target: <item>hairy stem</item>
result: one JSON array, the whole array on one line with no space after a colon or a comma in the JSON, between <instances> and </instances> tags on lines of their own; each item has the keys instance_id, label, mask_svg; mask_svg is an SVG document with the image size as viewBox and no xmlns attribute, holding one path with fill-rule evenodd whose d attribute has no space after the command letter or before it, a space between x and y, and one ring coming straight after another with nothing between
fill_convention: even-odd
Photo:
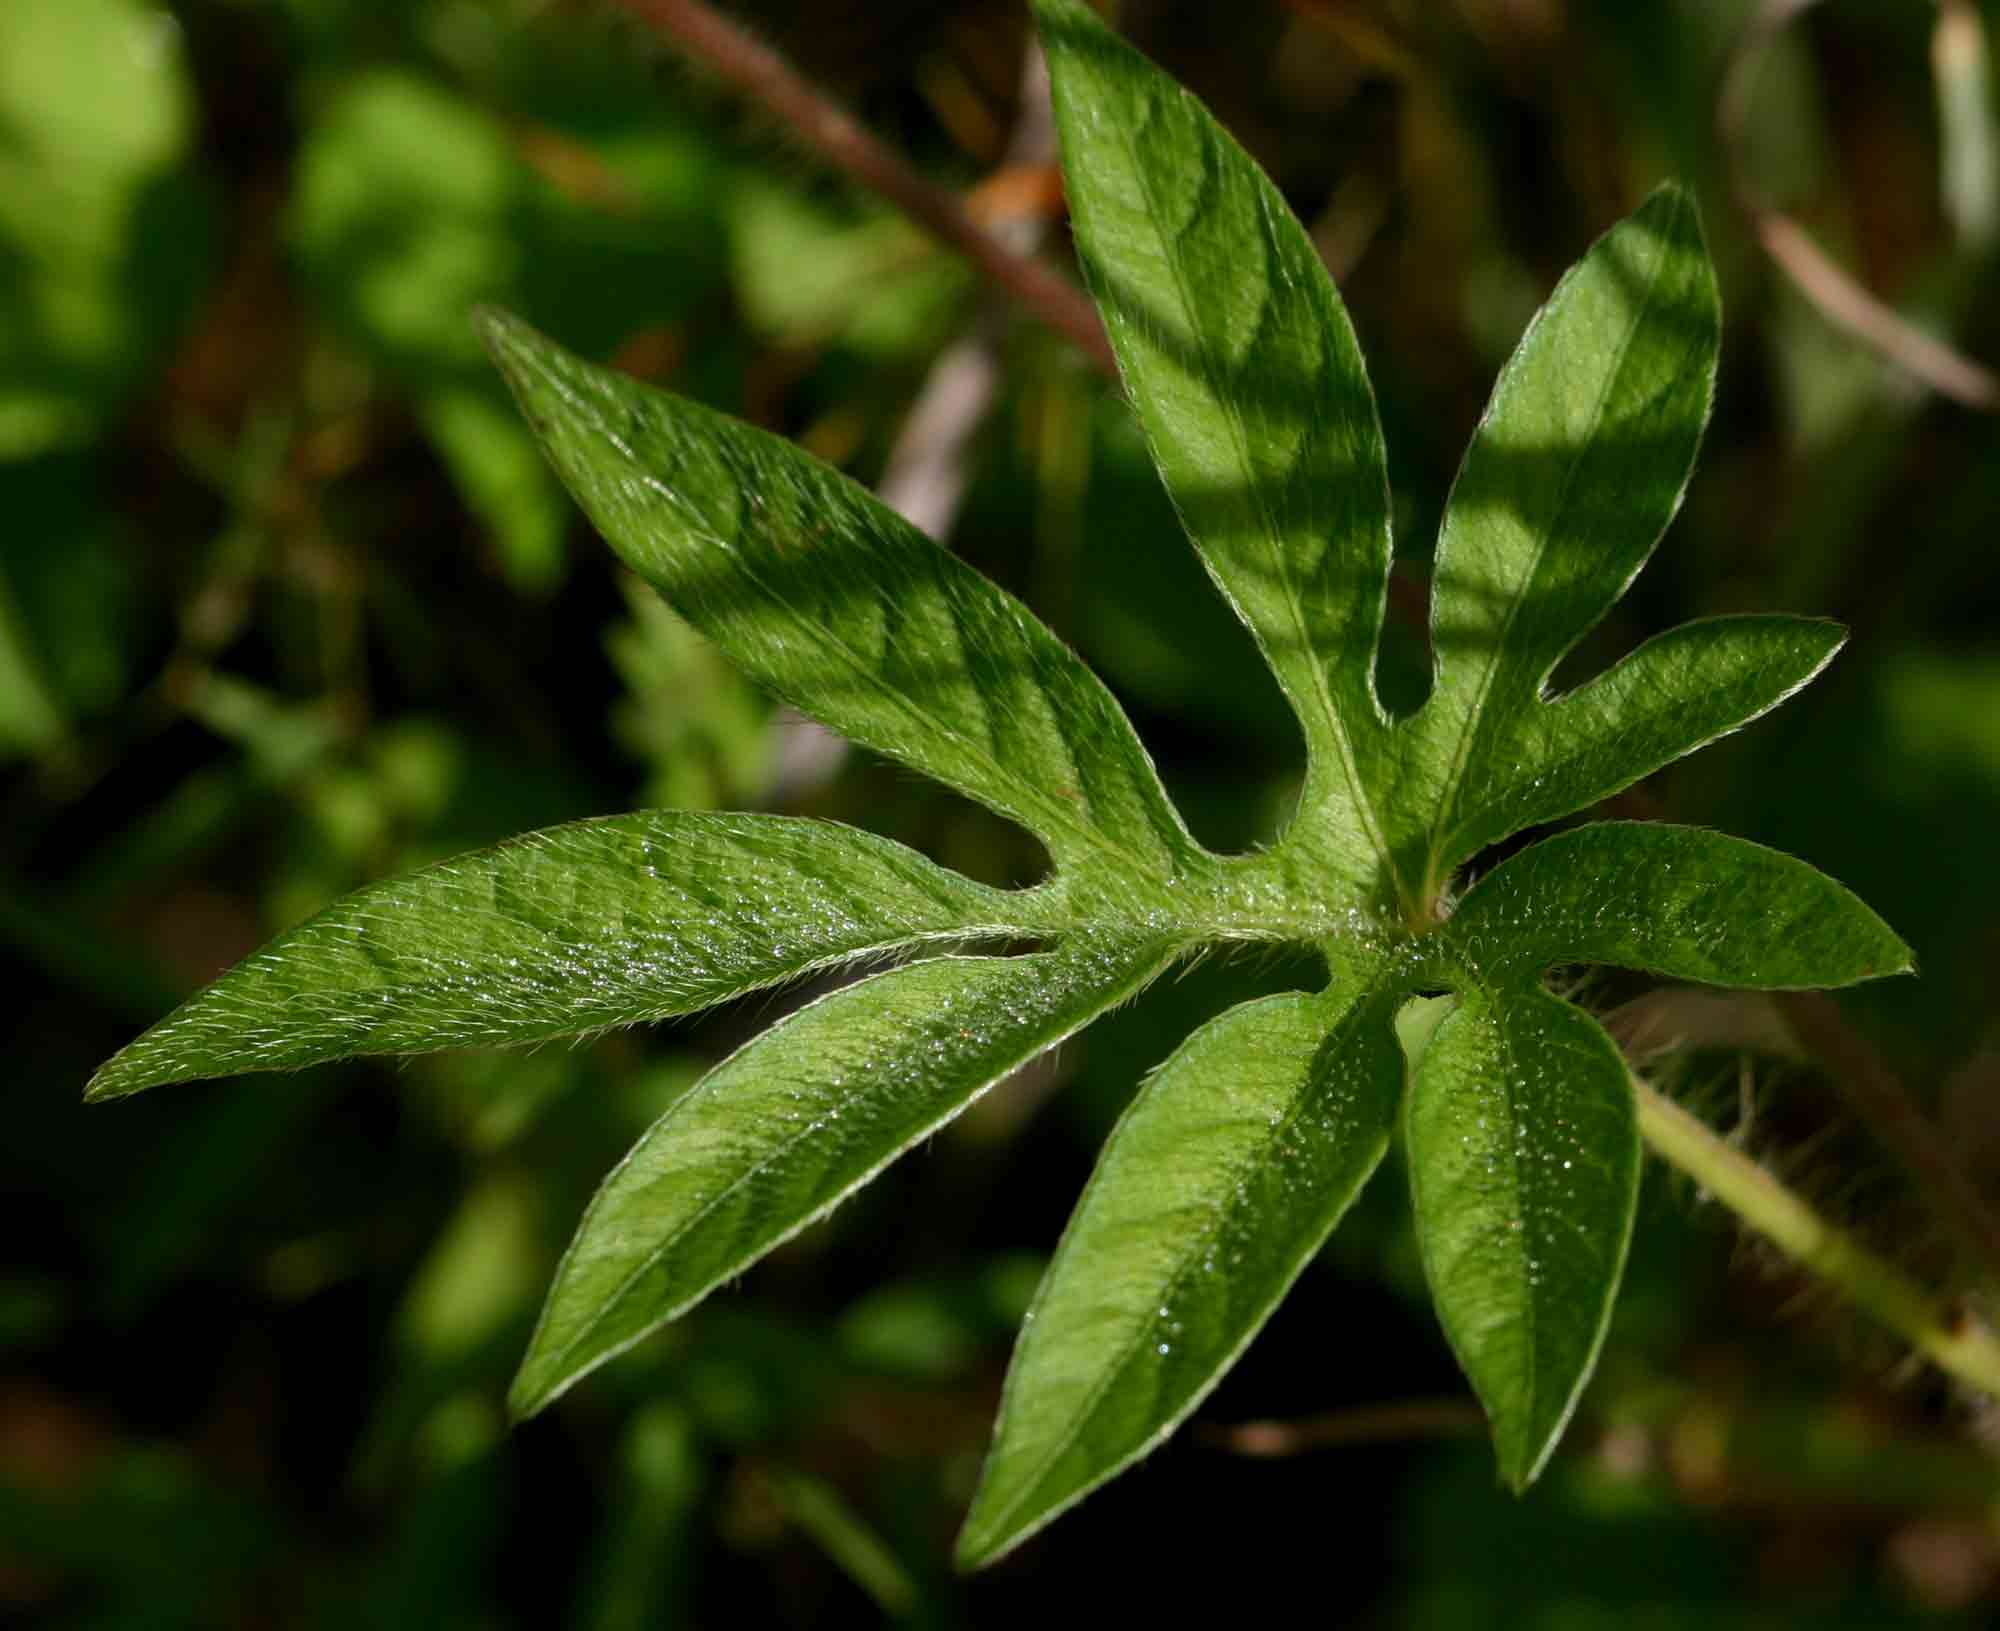
<instances>
[{"instance_id":1,"label":"hairy stem","mask_svg":"<svg viewBox=\"0 0 2000 1631\"><path fill-rule=\"evenodd\" d=\"M955 194L930 182L763 43L700 0L616 0L626 11L780 119L809 152L863 187L891 202L945 245L964 255L981 275L1059 333L1072 340L1102 372L1116 379L1116 362L1095 308L1082 289L1037 259L1014 252L976 222Z\"/></svg>"},{"instance_id":2,"label":"hairy stem","mask_svg":"<svg viewBox=\"0 0 2000 1631\"><path fill-rule=\"evenodd\" d=\"M1777 1009L1798 1039L1825 1067L1839 1089L1877 1137L1904 1166L1923 1197L1977 1259L1987 1276L2000 1279L2000 1223L1938 1128L1925 1115L1875 1047L1846 1021L1835 1001L1824 992L1789 992L1776 995Z\"/></svg>"},{"instance_id":3,"label":"hairy stem","mask_svg":"<svg viewBox=\"0 0 2000 1631\"><path fill-rule=\"evenodd\" d=\"M1933 1296L1903 1272L1827 1220L1751 1158L1715 1134L1703 1122L1634 1077L1640 1133L1658 1155L1688 1175L1760 1235L1906 1341L1943 1370L1994 1398L2000 1399L2000 1343L1986 1324L1967 1311Z\"/></svg>"}]
</instances>

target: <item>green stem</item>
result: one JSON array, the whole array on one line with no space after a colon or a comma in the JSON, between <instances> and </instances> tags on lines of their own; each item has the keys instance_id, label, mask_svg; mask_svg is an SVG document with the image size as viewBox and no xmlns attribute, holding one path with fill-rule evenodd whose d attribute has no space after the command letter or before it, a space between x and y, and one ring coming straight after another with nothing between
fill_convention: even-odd
<instances>
[{"instance_id":1,"label":"green stem","mask_svg":"<svg viewBox=\"0 0 2000 1631\"><path fill-rule=\"evenodd\" d=\"M1660 1157L1682 1170L1759 1234L1905 1340L1942 1369L1993 1398L2000 1399L2000 1342L1981 1319L1930 1294L1903 1272L1827 1220L1751 1158L1715 1134L1704 1123L1635 1077L1639 1131Z\"/></svg>"},{"instance_id":2,"label":"green stem","mask_svg":"<svg viewBox=\"0 0 2000 1631\"><path fill-rule=\"evenodd\" d=\"M891 1550L869 1529L828 1484L804 1473L788 1470L769 1472L770 1490L778 1506L792 1522L808 1533L890 1619L906 1619L919 1605L919 1589Z\"/></svg>"}]
</instances>

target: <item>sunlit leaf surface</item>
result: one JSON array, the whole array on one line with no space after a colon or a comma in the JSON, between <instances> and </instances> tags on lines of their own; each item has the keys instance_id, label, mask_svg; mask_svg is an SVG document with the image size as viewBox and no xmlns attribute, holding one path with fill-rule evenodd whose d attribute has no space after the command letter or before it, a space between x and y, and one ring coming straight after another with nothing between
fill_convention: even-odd
<instances>
[{"instance_id":1,"label":"sunlit leaf surface","mask_svg":"<svg viewBox=\"0 0 2000 1631\"><path fill-rule=\"evenodd\" d=\"M1609 1324L1630 1235L1640 1158L1629 1075L1602 1028L1542 983L1552 966L1594 962L1762 989L1842 984L1908 969L1908 948L1850 892L1796 860L1712 832L1619 823L1572 828L1465 880L1488 845L1581 810L1776 705L1824 667L1842 638L1832 624L1777 616L1725 617L1672 630L1558 696L1556 667L1626 590L1677 511L1711 404L1721 317L1692 196L1666 186L1602 238L1563 280L1506 365L1449 500L1436 556L1429 695L1392 718L1374 692L1390 553L1384 448L1355 337L1316 250L1267 178L1213 118L1075 0L1038 0L1078 246L1160 475L1207 570L1269 664L1307 742L1307 775L1289 826L1255 854L1212 855L1190 837L1129 720L1095 674L1034 615L852 483L784 441L578 357L511 315L484 314L481 332L553 467L619 555L757 684L870 748L974 798L1042 840L1053 871L1030 891L993 891L856 830L794 818L654 812L556 828L362 891L272 943L113 1058L91 1092L369 1053L539 1040L674 1015L862 958L911 958L786 1016L679 1097L604 1184L563 1262L512 1397L529 1413L804 1227L1000 1079L1191 953L1223 942L1306 945L1324 958L1326 985L1238 1007L1201 1028L1150 1078L1107 1144L1013 1357L997 1437L959 1549L968 1565L996 1558L1164 1439L1209 1393L1301 1274L1404 1124L1421 1255L1442 1325L1489 1417L1503 1479L1522 1488L1544 1467L1586 1385ZM422 289L395 279L355 287L382 328ZM503 455L483 476L502 505L519 472Z\"/></svg>"}]
</instances>

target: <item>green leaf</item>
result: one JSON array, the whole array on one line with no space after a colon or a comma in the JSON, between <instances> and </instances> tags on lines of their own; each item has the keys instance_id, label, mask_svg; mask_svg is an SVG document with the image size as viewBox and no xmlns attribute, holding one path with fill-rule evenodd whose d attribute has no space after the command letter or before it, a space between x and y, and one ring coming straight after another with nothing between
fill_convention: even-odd
<instances>
[{"instance_id":1,"label":"green leaf","mask_svg":"<svg viewBox=\"0 0 2000 1631\"><path fill-rule=\"evenodd\" d=\"M1203 562L1301 719L1309 764L1295 819L1278 842L1246 856L1211 856L1191 840L1110 692L1041 622L852 483L783 441L580 360L507 315L479 326L542 449L617 552L750 679L868 747L942 780L1041 837L1057 869L1045 887L1009 895L951 876L883 839L799 819L651 814L562 828L362 892L272 944L109 1062L91 1088L101 1098L177 1077L478 1042L529 1041L674 1014L856 958L1004 938L1041 943L1025 956L934 956L822 998L736 1053L675 1104L603 1186L563 1264L513 1395L527 1413L806 1225L1004 1074L1201 946L1238 942L1315 946L1335 976L1329 991L1245 1005L1196 1033L1146 1086L1113 1136L1046 1280L1009 1376L998 1439L960 1548L966 1562L990 1561L1148 1450L1192 1410L1260 1327L1382 1155L1400 1087L1420 1245L1443 1326L1491 1417L1503 1477L1523 1487L1550 1454L1601 1347L1632 1224L1638 1144L1630 1079L1603 1030L1539 984L1551 964L1595 960L1736 985L1840 984L1908 968L1908 948L1849 893L1801 864L1717 835L1664 827L1583 827L1522 851L1453 903L1462 864L1520 829L1570 815L1769 709L1819 672L1841 642L1833 626L1777 616L1717 619L1665 633L1561 697L1547 694L1557 665L1628 587L1678 507L1714 388L1719 307L1691 198L1664 188L1566 276L1507 364L1452 493L1437 551L1431 695L1392 720L1374 690L1390 548L1384 448L1353 332L1315 250L1269 180L1203 109L1073 0L1038 0L1078 246L1156 465ZM308 145L294 225L303 260L352 334L419 384L433 437L525 564L553 551L560 529L467 372L461 310L472 297L545 302L588 281L592 307L562 324L599 352L631 327L551 240L519 258L522 226L559 219L501 127L457 95L404 76L368 74L331 106ZM610 239L646 302L650 214ZM689 170L672 218L717 221ZM891 222L841 245L867 261Z\"/></svg>"},{"instance_id":2,"label":"green leaf","mask_svg":"<svg viewBox=\"0 0 2000 1631\"><path fill-rule=\"evenodd\" d=\"M1552 1451L1592 1370L1605 1335L1632 1228L1639 1163L1636 1119L1625 1065L1615 1045L1589 1015L1530 984L1499 989L1469 983L1414 1068L1405 1113L1413 1205L1426 1276L1444 1329L1491 1422L1502 1478L1517 1491L1533 1480Z\"/></svg>"},{"instance_id":3,"label":"green leaf","mask_svg":"<svg viewBox=\"0 0 2000 1631\"><path fill-rule=\"evenodd\" d=\"M530 435L501 394L444 387L423 400L417 409L425 431L450 471L466 504L491 531L506 575L517 589L530 593L546 591L559 582L564 566L564 536L571 519L570 508Z\"/></svg>"},{"instance_id":4,"label":"green leaf","mask_svg":"<svg viewBox=\"0 0 2000 1631\"><path fill-rule=\"evenodd\" d=\"M24 620L18 615L6 574L0 570L0 759L42 751L62 739L67 723L30 641Z\"/></svg>"},{"instance_id":5,"label":"green leaf","mask_svg":"<svg viewBox=\"0 0 2000 1631\"><path fill-rule=\"evenodd\" d=\"M1447 940L1488 974L1536 976L1556 963L1599 963L1654 972L1672 978L1754 989L1799 989L1838 986L1911 970L1913 960L1906 944L1855 895L1804 862L1747 841L1699 829L1652 823L1597 823L1560 833L1514 855L1470 891L1446 929Z\"/></svg>"},{"instance_id":6,"label":"green leaf","mask_svg":"<svg viewBox=\"0 0 2000 1631\"><path fill-rule=\"evenodd\" d=\"M73 722L100 712L122 696L142 645L136 617L143 546L104 497L111 475L95 458L42 457L0 466L0 513L8 516L9 534L0 575L0 646L14 648L0 653L0 756L15 746L44 749Z\"/></svg>"},{"instance_id":7,"label":"green leaf","mask_svg":"<svg viewBox=\"0 0 2000 1631\"><path fill-rule=\"evenodd\" d=\"M673 1317L830 1209L910 1146L953 1117L1002 1076L1142 987L1171 959L1161 945L1079 936L1056 950L1012 958L940 957L886 973L821 999L777 1024L718 1066L650 1128L601 1188L563 1261L510 1398L517 1415L538 1411L575 1380Z\"/></svg>"},{"instance_id":8,"label":"green leaf","mask_svg":"<svg viewBox=\"0 0 2000 1631\"><path fill-rule=\"evenodd\" d=\"M862 213L840 209L823 196L752 173L734 183L727 198L727 217L736 294L750 327L797 347L845 346L880 366L941 346L962 313L970 269L903 216L884 209Z\"/></svg>"},{"instance_id":9,"label":"green leaf","mask_svg":"<svg viewBox=\"0 0 2000 1631\"><path fill-rule=\"evenodd\" d=\"M1267 1319L1379 1163L1392 1128L1404 1070L1391 1024L1395 1003L1378 990L1279 996L1237 1007L1197 1031L1153 1078L1114 1130L1023 1327L984 1476L958 1545L965 1566L989 1563L1161 1442L1212 1390Z\"/></svg>"},{"instance_id":10,"label":"green leaf","mask_svg":"<svg viewBox=\"0 0 2000 1631\"><path fill-rule=\"evenodd\" d=\"M1438 547L1432 625L1436 672L1433 694L1416 720L1399 811L1399 855L1405 879L1426 900L1470 852L1465 834L1489 842L1483 808L1525 777L1518 767L1547 679L1561 658L1625 591L1678 507L1712 398L1720 321L1718 301L1692 198L1680 188L1664 187L1634 215L1607 233L1566 277L1532 324L1503 372L1450 496ZM1636 752L1626 781L1652 767ZM1422 856L1411 854L1418 819L1424 826Z\"/></svg>"},{"instance_id":11,"label":"green leaf","mask_svg":"<svg viewBox=\"0 0 2000 1631\"><path fill-rule=\"evenodd\" d=\"M1458 821L1441 838L1441 853L1464 858L1527 827L1559 819L1611 796L1676 759L1744 725L1780 703L1817 675L1841 647L1845 631L1831 622L1772 616L1733 616L1701 620L1653 637L1607 671L1565 695L1523 711L1511 726L1512 757L1482 765L1487 781L1466 786Z\"/></svg>"},{"instance_id":12,"label":"green leaf","mask_svg":"<svg viewBox=\"0 0 2000 1631\"><path fill-rule=\"evenodd\" d=\"M1349 884L1372 885L1387 856L1381 821L1354 735L1376 742L1383 722L1371 682L1390 555L1387 470L1371 390L1344 308L1313 245L1268 178L1198 102L1105 28L1078 0L1037 0L1076 242L1161 476L1219 588L1251 630L1300 717L1309 755L1299 823L1327 866Z\"/></svg>"},{"instance_id":13,"label":"green leaf","mask_svg":"<svg viewBox=\"0 0 2000 1631\"><path fill-rule=\"evenodd\" d=\"M554 464L599 528L630 566L770 691L863 744L921 769L1027 827L1045 842L1059 866L1092 865L1166 877L1195 853L1124 714L1098 679L1028 609L944 551L870 494L785 441L573 357L512 318L489 313L481 320L488 343Z\"/></svg>"},{"instance_id":14,"label":"green leaf","mask_svg":"<svg viewBox=\"0 0 2000 1631\"><path fill-rule=\"evenodd\" d=\"M90 1098L117 1097L164 1082L247 1071L294 1068L345 1056L538 1041L678 1015L845 960L931 941L1032 934L1039 928L1035 897L998 893L955 876L886 839L829 823L782 817L648 812L551 828L357 892L279 938L185 1003L101 1068L89 1087Z\"/></svg>"},{"instance_id":15,"label":"green leaf","mask_svg":"<svg viewBox=\"0 0 2000 1631\"><path fill-rule=\"evenodd\" d=\"M186 320L208 266L212 223L210 200L189 170L194 101L179 29L156 7L133 0L9 0L0 7L0 367L0 460L31 456L87 440L141 380L150 355Z\"/></svg>"},{"instance_id":16,"label":"green leaf","mask_svg":"<svg viewBox=\"0 0 2000 1631\"><path fill-rule=\"evenodd\" d=\"M477 343L464 318L474 303L510 296L518 279L519 223L527 183L503 125L471 102L416 72L376 68L350 76L310 125L301 150L288 227L300 270L321 303L351 337L413 379L433 383L470 370L478 361Z\"/></svg>"}]
</instances>

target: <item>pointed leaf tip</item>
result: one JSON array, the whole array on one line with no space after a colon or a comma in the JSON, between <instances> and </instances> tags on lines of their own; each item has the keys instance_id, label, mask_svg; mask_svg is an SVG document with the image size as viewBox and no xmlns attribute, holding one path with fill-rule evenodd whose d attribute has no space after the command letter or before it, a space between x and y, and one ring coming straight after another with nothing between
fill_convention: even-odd
<instances>
[{"instance_id":1,"label":"pointed leaf tip","mask_svg":"<svg viewBox=\"0 0 2000 1631\"><path fill-rule=\"evenodd\" d=\"M473 308L469 318L472 328L489 357L512 386L516 354L520 349L524 333L533 333L523 321L500 307L483 304Z\"/></svg>"},{"instance_id":2,"label":"pointed leaf tip","mask_svg":"<svg viewBox=\"0 0 2000 1631\"><path fill-rule=\"evenodd\" d=\"M1404 1112L1413 1206L1426 1277L1445 1333L1489 1417L1501 1477L1516 1492L1534 1481L1553 1452L1596 1363L1611 1317L1635 1216L1640 1159L1635 1110L1624 1060L1601 1026L1580 1010L1533 984L1497 988L1469 985L1460 1006L1442 1024L1413 1072Z\"/></svg>"},{"instance_id":3,"label":"pointed leaf tip","mask_svg":"<svg viewBox=\"0 0 2000 1631\"><path fill-rule=\"evenodd\" d=\"M82 1103L95 1104L110 1102L138 1089L121 1089L117 1086L108 1063L95 1071L86 1084L82 1096Z\"/></svg>"},{"instance_id":4,"label":"pointed leaf tip","mask_svg":"<svg viewBox=\"0 0 2000 1631\"><path fill-rule=\"evenodd\" d=\"M993 1445L956 1550L960 1568L979 1567L1005 1554L1159 1444L1198 1406L1252 1340L1373 1172L1388 1145L1404 1071L1391 1024L1393 992L1361 989L1342 997L1280 995L1235 1008L1200 1029L1151 1078L1113 1132L1024 1323L1008 1376Z\"/></svg>"}]
</instances>

